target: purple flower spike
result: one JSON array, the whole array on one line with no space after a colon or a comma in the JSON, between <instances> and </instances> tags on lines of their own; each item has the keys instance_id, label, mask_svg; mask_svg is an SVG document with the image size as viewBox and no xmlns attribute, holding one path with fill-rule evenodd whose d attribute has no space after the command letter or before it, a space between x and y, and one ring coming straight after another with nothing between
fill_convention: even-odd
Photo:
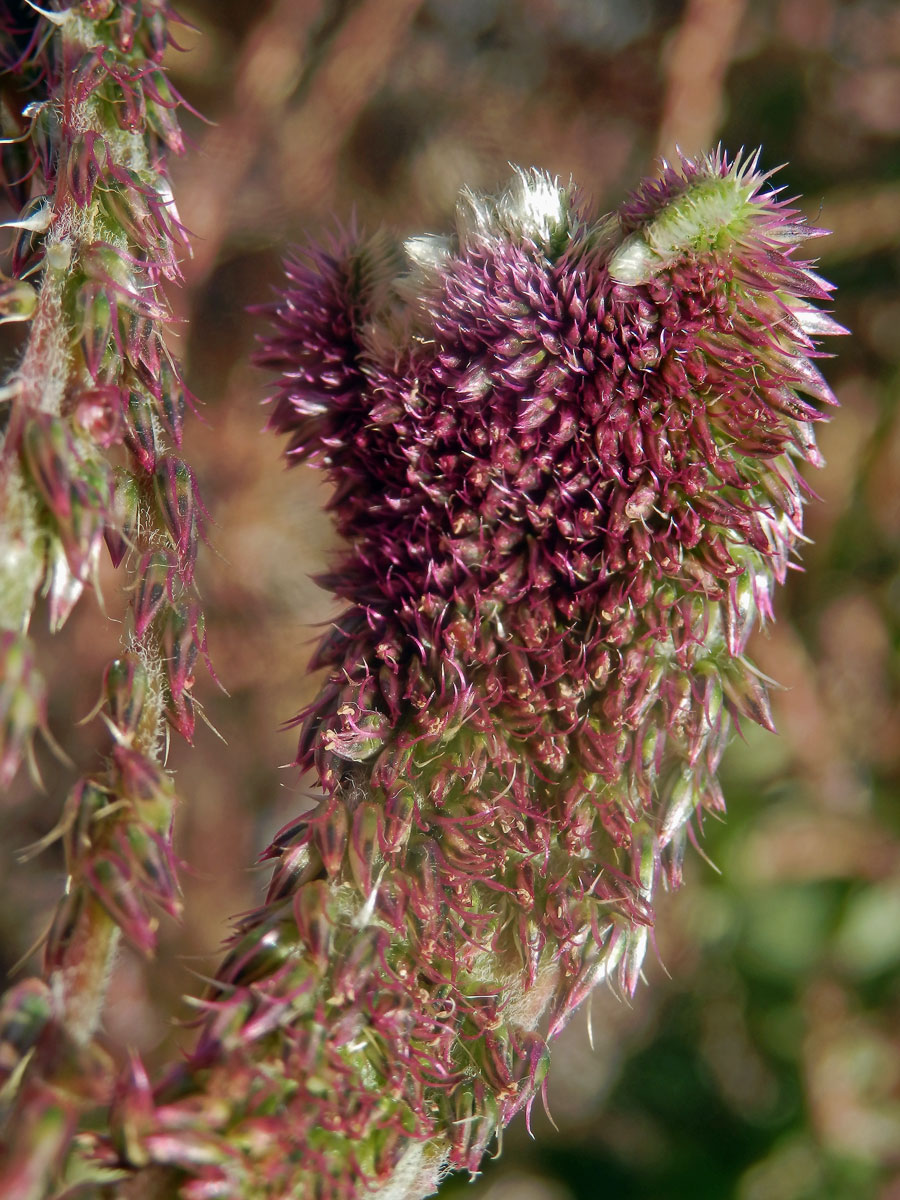
<instances>
[{"instance_id":1,"label":"purple flower spike","mask_svg":"<svg viewBox=\"0 0 900 1200\"><path fill-rule=\"evenodd\" d=\"M289 458L323 467L335 489L329 506L349 547L325 582L348 606L313 658L330 673L318 697L300 716L299 766L318 773L320 805L286 825L263 856L276 864L266 904L243 920L209 997L199 1047L144 1120L135 1162L175 1165L189 1177L184 1196L425 1197L450 1166L476 1171L490 1140L542 1090L550 1041L600 982L633 993L652 934L657 890L680 884L686 841L724 800L715 776L733 719L773 726L764 681L745 655L751 630L770 616L773 583L783 581L801 531L803 491L796 467L818 461L812 427L834 399L811 360L817 335L842 331L811 302L828 300L831 289L794 255L809 231L750 161L715 155L665 168L611 216L593 220L566 187L539 171L520 171L498 197L462 193L453 237L349 239L288 262L286 292L269 310L274 329L258 360L277 373L269 426L287 437ZM183 557L191 541L191 479L179 483L167 458L156 481L174 548ZM223 1105L217 1124L195 1118L201 1091Z\"/></svg>"},{"instance_id":2,"label":"purple flower spike","mask_svg":"<svg viewBox=\"0 0 900 1200\"><path fill-rule=\"evenodd\" d=\"M109 1091L104 1060L94 1043L120 932L147 956L154 952L160 915L176 916L180 906L171 838L174 790L161 762L166 721L190 739L196 706L191 693L197 656L208 662L204 620L191 579L206 517L191 468L171 453L181 443L185 405L194 404L164 335L172 315L163 288L180 277L179 260L191 247L173 200L165 159L184 148L176 117L183 102L163 74L176 18L168 0L31 0L0 5L0 57L4 71L4 129L0 147L5 192L16 218L7 222L11 278L0 287L0 322L22 326L20 355L4 372L0 494L0 789L8 786L24 760L38 781L33 743L36 732L59 751L46 724L49 700L27 632L42 596L51 633L59 631L82 596L99 584L103 541L133 597L122 650L105 672L99 713L109 733L105 760L71 789L61 821L34 852L61 836L66 856L66 886L48 931L43 969L52 1010L45 1025L2 1070L4 1125L0 1155L0 1194L35 1198L68 1189L68 1178L92 1178L78 1123ZM18 1011L20 992L0 1000L0 1024Z\"/></svg>"}]
</instances>

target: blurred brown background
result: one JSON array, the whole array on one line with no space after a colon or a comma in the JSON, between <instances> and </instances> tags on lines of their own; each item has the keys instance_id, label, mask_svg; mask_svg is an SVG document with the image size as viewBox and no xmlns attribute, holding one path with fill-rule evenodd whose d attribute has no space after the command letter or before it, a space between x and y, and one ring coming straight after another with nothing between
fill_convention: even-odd
<instances>
[{"instance_id":1,"label":"blurred brown background","mask_svg":"<svg viewBox=\"0 0 900 1200\"><path fill-rule=\"evenodd\" d=\"M197 691L227 747L200 725L195 748L171 747L181 799L176 849L185 863L186 923L165 931L162 959L148 968L126 954L115 977L106 1031L112 1045L133 1045L157 1063L187 1035L171 1025L195 972L211 970L229 917L257 901L266 876L247 869L270 835L306 802L303 782L279 766L293 758L293 735L278 731L315 687L304 668L316 626L334 614L330 598L310 581L332 549L322 480L306 467L285 473L274 438L260 436L265 380L247 363L261 323L244 309L271 297L285 247L356 217L368 229L385 222L407 233L446 228L458 186L496 187L513 161L575 178L601 211L615 206L663 152L762 146L765 167L788 163L779 178L813 221L836 231L814 247L824 274L840 284L834 312L855 334L824 367L844 406L820 437L828 466L812 482L824 501L809 508L805 568L778 599L779 624L755 643L758 662L786 686L774 697L780 738L749 729L726 758L727 825L708 823L704 848L722 874L692 853L685 889L662 903L658 948L632 1007L603 992L593 999L594 1052L579 1018L558 1043L548 1096L558 1130L540 1113L532 1142L517 1125L475 1186L449 1179L445 1193L485 1200L868 1200L900 1200L900 657L900 420L900 5L881 0L402 0L194 0L179 7L198 28L180 35L187 52L170 58L173 81L213 124L183 117L194 148L172 168L181 216L197 237L184 291L172 297L191 386L204 403L202 424L193 420L185 447L215 522L200 574L213 659L230 698L202 680ZM13 852L51 827L75 772L42 755L47 791L14 809L0 873L0 933L7 967L39 936L63 881L55 853L21 867ZM42 657L54 682L51 724L79 767L89 766L102 738L97 724L71 728L92 706L118 634L88 599ZM122 611L111 573L105 590L109 613Z\"/></svg>"}]
</instances>

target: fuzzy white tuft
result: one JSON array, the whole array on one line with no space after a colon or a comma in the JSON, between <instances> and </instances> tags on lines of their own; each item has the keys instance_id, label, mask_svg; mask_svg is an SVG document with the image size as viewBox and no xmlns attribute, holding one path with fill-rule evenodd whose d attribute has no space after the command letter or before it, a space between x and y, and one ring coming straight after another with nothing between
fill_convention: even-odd
<instances>
[{"instance_id":1,"label":"fuzzy white tuft","mask_svg":"<svg viewBox=\"0 0 900 1200\"><path fill-rule=\"evenodd\" d=\"M558 179L541 170L514 167L515 175L502 193L495 197L462 190L457 206L457 228L461 244L465 245L475 241L492 241L508 238L533 242L540 246L547 246L568 223L568 217L571 187L562 188Z\"/></svg>"}]
</instances>

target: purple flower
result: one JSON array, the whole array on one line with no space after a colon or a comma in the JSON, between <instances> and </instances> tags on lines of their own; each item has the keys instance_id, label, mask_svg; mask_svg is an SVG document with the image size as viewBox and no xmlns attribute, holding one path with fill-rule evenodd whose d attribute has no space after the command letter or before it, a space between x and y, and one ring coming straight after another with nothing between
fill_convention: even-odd
<instances>
[{"instance_id":1,"label":"purple flower","mask_svg":"<svg viewBox=\"0 0 900 1200\"><path fill-rule=\"evenodd\" d=\"M325 582L348 605L312 662L330 673L317 699L300 717L299 766L315 770L323 794L317 810L285 826L264 856L276 865L266 905L242 920L212 992L194 1057L152 1096L135 1082L119 1123L145 1160L179 1168L185 1197L217 1196L422 1197L450 1166L477 1170L485 1147L517 1111L530 1108L548 1067L548 1042L602 979L633 993L653 927L656 891L679 883L686 840L724 801L715 776L731 723L746 718L772 728L764 681L744 654L750 630L771 615L772 584L783 580L803 521L798 463L818 461L811 425L834 398L814 365L816 335L842 331L815 307L830 291L793 252L812 231L767 186L755 163L717 155L667 168L612 216L594 220L567 189L540 172L520 171L497 198L462 193L453 238L412 238L401 253L385 238L360 237L293 259L260 362L279 374L269 426L288 437L290 458L324 467L335 489L329 505L348 548Z\"/></svg>"}]
</instances>

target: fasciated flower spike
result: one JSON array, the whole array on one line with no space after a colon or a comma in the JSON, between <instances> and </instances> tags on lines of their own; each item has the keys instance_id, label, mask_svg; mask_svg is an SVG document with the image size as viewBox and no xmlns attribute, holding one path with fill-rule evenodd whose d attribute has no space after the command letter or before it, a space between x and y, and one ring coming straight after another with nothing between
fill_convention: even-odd
<instances>
[{"instance_id":1,"label":"fasciated flower spike","mask_svg":"<svg viewBox=\"0 0 900 1200\"><path fill-rule=\"evenodd\" d=\"M572 189L539 171L520 171L498 197L462 193L453 235L407 240L360 236L292 258L258 363L276 373L268 425L288 439L289 460L320 466L334 486L329 507L348 547L326 582L347 607L313 659L330 673L318 697L300 716L299 766L315 773L322 795L318 808L289 823L264 854L276 867L266 904L241 920L194 1057L158 1090L156 1117L146 1116L140 1155L185 1173L184 1196L424 1197L452 1166L477 1171L487 1144L542 1088L551 1038L602 980L631 994L641 974L660 887L679 885L685 848L705 812L724 808L717 772L731 724L744 719L772 727L765 683L745 653L752 628L771 617L773 584L783 581L801 536L804 488L797 469L819 462L813 428L835 399L814 363L817 336L843 331L817 307L831 290L796 253L809 230L752 159L715 155L665 166L612 216L594 219ZM216 1122L192 1122L199 1091L220 1101Z\"/></svg>"}]
</instances>

